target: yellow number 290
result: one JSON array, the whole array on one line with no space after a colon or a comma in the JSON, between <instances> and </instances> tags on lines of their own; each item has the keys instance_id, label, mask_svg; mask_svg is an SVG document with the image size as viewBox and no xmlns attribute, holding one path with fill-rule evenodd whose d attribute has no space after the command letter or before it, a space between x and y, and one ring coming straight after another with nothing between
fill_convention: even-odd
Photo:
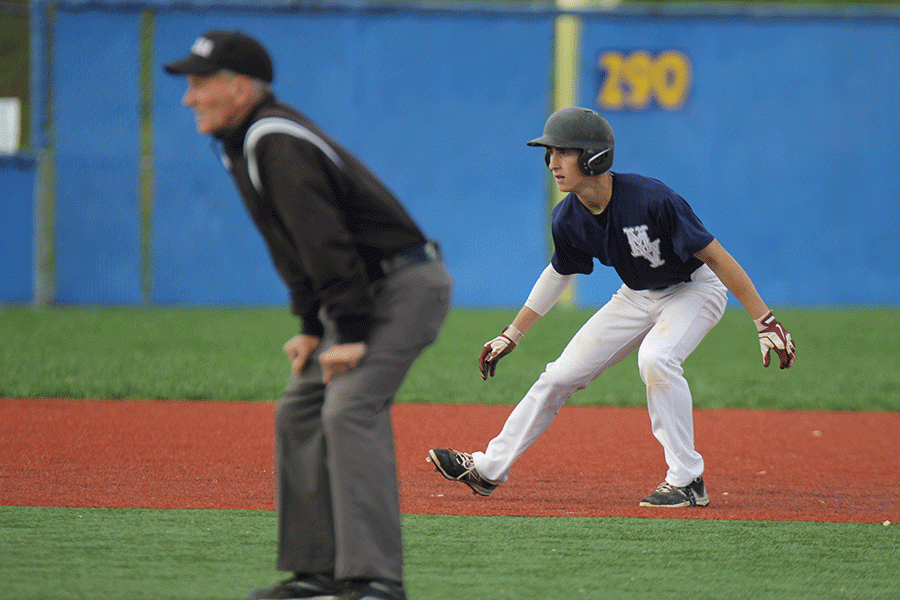
<instances>
[{"instance_id":1,"label":"yellow number 290","mask_svg":"<svg viewBox=\"0 0 900 600\"><path fill-rule=\"evenodd\" d=\"M613 110L631 109L642 110L654 104L666 110L677 110L683 106L691 86L691 66L688 58L683 52L668 50L654 56L645 51L634 51L627 55L616 51L608 51L601 54L597 65L607 74L602 80L597 99L598 104L602 109Z\"/></svg>"}]
</instances>

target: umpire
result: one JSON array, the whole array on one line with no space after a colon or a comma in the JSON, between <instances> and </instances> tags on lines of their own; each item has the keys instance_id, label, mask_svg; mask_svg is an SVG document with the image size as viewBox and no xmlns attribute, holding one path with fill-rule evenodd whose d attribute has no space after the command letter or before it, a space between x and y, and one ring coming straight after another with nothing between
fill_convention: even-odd
<instances>
[{"instance_id":1,"label":"umpire","mask_svg":"<svg viewBox=\"0 0 900 600\"><path fill-rule=\"evenodd\" d=\"M293 572L292 578L248 595L253 600L328 597L344 600L404 600L401 528L395 454L390 410L396 393L414 360L436 337L449 308L451 282L435 242L428 240L389 190L357 159L296 110L278 101L270 89L274 71L268 53L256 40L240 32L212 30L197 39L187 57L164 65L168 74L186 76L187 90L181 102L194 112L198 131L221 141L221 159L233 177L247 209L266 242L277 271L289 287L291 311L302 319L302 331L283 346L292 364L292 379L279 399L275 410L278 499L278 570Z\"/></svg>"}]
</instances>

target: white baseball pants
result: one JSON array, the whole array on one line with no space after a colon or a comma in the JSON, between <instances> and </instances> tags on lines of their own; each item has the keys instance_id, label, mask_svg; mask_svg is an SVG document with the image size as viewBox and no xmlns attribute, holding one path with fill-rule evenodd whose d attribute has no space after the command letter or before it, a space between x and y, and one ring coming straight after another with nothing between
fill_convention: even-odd
<instances>
[{"instance_id":1,"label":"white baseball pants","mask_svg":"<svg viewBox=\"0 0 900 600\"><path fill-rule=\"evenodd\" d=\"M666 481L675 486L685 486L704 472L703 458L694 448L692 396L681 365L722 316L727 303L727 290L708 266L703 265L694 272L692 281L657 290L635 291L623 285L607 304L591 317L572 339L557 360L548 364L542 375L511 413L499 435L490 441L485 452L472 453L476 471L489 482L502 483L508 479L513 464L545 431L569 397L637 349L640 375L647 388L647 400L653 434L663 447L668 468Z\"/></svg>"}]
</instances>

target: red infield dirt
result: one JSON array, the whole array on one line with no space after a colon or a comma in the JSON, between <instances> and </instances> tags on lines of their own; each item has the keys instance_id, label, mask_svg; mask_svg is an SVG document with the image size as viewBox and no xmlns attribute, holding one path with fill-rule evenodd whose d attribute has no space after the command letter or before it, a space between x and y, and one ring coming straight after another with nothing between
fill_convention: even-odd
<instances>
[{"instance_id":1,"label":"red infield dirt","mask_svg":"<svg viewBox=\"0 0 900 600\"><path fill-rule=\"evenodd\" d=\"M740 410L697 410L694 417L697 448L705 456L710 507L695 509L646 509L638 507L639 500L654 489L666 472L661 449L651 435L646 410L597 407L565 407L546 433L515 465L511 479L488 498L474 496L466 486L443 479L425 459L430 447L449 447L469 451L481 449L499 430L512 407L402 404L393 408L403 512L421 514L683 518L881 523L900 523L900 413L781 412ZM272 403L235 402L89 401L37 399L0 399L0 505L93 507L274 509Z\"/></svg>"}]
</instances>

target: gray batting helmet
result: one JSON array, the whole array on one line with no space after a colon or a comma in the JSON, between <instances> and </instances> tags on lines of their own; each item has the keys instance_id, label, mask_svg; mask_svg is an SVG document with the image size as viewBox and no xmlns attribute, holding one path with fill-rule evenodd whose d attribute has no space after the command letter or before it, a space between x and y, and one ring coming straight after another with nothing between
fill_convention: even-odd
<instances>
[{"instance_id":1,"label":"gray batting helmet","mask_svg":"<svg viewBox=\"0 0 900 600\"><path fill-rule=\"evenodd\" d=\"M547 120L541 137L528 142L526 145L583 150L578 162L581 172L589 176L600 175L611 167L613 162L614 138L611 126L600 114L590 109L575 107L568 107L554 112ZM545 157L549 165L549 149Z\"/></svg>"}]
</instances>

